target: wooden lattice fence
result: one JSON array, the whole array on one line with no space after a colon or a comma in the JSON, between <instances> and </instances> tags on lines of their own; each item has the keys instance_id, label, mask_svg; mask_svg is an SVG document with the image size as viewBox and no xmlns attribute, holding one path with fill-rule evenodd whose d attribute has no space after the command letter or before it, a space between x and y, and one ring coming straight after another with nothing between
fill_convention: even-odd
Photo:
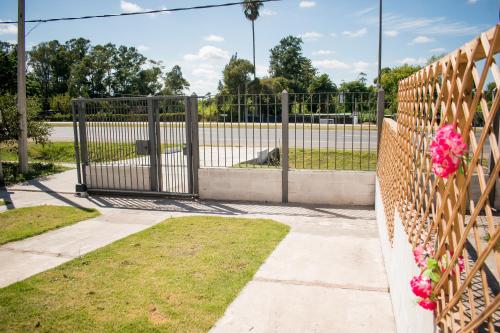
<instances>
[{"instance_id":1,"label":"wooden lattice fence","mask_svg":"<svg viewBox=\"0 0 500 333\"><path fill-rule=\"evenodd\" d=\"M393 236L395 211L399 216L412 246L431 244L435 249L436 260L448 255L450 263L444 271L441 278L434 288L434 293L440 297L435 313L436 324L445 332L496 332L500 331L500 305L499 284L500 270L499 255L500 247L499 212L495 206L495 199L500 193L495 193L500 170L498 138L498 131L500 94L496 92L500 84L500 72L497 64L500 48L500 24L458 49L399 83L397 125L388 120L384 121L377 172L386 216L389 239ZM468 159L462 170L444 179L433 174L429 146L435 131L445 124L454 124L468 146ZM465 268L460 272L457 262L463 258Z\"/></svg>"}]
</instances>

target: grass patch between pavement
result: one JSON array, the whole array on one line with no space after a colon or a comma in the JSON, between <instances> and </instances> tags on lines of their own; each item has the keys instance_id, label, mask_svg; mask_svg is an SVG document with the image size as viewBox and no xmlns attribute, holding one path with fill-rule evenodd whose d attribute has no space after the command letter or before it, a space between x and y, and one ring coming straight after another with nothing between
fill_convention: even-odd
<instances>
[{"instance_id":1,"label":"grass patch between pavement","mask_svg":"<svg viewBox=\"0 0 500 333\"><path fill-rule=\"evenodd\" d=\"M290 169L303 169L326 170L354 170L371 171L376 170L377 156L376 151L361 150L348 150L344 151L341 149L331 150L321 149L307 149L297 148L299 149L290 148L289 153L289 165ZM261 167L265 168L269 167L274 168L281 166L279 165L261 165L254 163L241 162L233 167L246 168Z\"/></svg>"},{"instance_id":2,"label":"grass patch between pavement","mask_svg":"<svg viewBox=\"0 0 500 333\"><path fill-rule=\"evenodd\" d=\"M259 267L288 232L289 227L271 220L196 216L198 217L173 218L60 266L0 290L0 331L21 332L38 330L50 332L206 332L213 326L246 283L250 281Z\"/></svg>"},{"instance_id":3,"label":"grass patch between pavement","mask_svg":"<svg viewBox=\"0 0 500 333\"><path fill-rule=\"evenodd\" d=\"M47 205L13 209L0 213L0 245L13 241L24 239L30 237L52 230L76 223L80 221L95 217L101 215L96 209L85 209L68 206L53 206Z\"/></svg>"},{"instance_id":4,"label":"grass patch between pavement","mask_svg":"<svg viewBox=\"0 0 500 333\"><path fill-rule=\"evenodd\" d=\"M30 180L37 178L46 176L66 171L72 169L67 167L57 165L50 163L30 163L28 172L24 174L20 172L19 168L19 164L14 162L2 162L2 166L4 175L4 181L6 186Z\"/></svg>"}]
</instances>

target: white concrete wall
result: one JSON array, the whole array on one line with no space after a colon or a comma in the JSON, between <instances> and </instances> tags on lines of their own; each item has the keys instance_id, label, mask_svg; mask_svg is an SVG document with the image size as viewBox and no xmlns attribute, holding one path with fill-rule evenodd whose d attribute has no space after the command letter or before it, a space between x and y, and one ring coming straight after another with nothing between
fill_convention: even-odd
<instances>
[{"instance_id":1,"label":"white concrete wall","mask_svg":"<svg viewBox=\"0 0 500 333\"><path fill-rule=\"evenodd\" d=\"M375 198L375 172L351 171L331 171L309 170L291 170L288 175L289 179L289 202L295 203L316 204L345 205L360 205L364 206L368 205L373 206Z\"/></svg>"},{"instance_id":2,"label":"white concrete wall","mask_svg":"<svg viewBox=\"0 0 500 333\"><path fill-rule=\"evenodd\" d=\"M374 205L375 181L375 172L337 171L290 170L289 175L289 203L314 204L349 205ZM200 199L270 202L282 202L281 169L209 168L201 168L199 172Z\"/></svg>"},{"instance_id":3,"label":"white concrete wall","mask_svg":"<svg viewBox=\"0 0 500 333\"><path fill-rule=\"evenodd\" d=\"M282 198L281 185L281 170L263 169L218 168L203 168L199 170L199 195L201 199L224 200L247 201L270 202L281 202Z\"/></svg>"},{"instance_id":4,"label":"white concrete wall","mask_svg":"<svg viewBox=\"0 0 500 333\"><path fill-rule=\"evenodd\" d=\"M410 286L410 280L420 272L414 261L412 249L402 225L401 220L397 212L395 213L393 245L389 242L386 224L386 220L378 181L376 181L375 208L380 239L390 290L391 299L398 333L428 333L436 332L434 324L434 320L433 313L427 310L422 309L416 302L417 297L412 292Z\"/></svg>"},{"instance_id":5,"label":"white concrete wall","mask_svg":"<svg viewBox=\"0 0 500 333\"><path fill-rule=\"evenodd\" d=\"M109 165L85 166L86 174L86 183L89 189L111 189L134 190L151 190L150 179L150 166Z\"/></svg>"}]
</instances>

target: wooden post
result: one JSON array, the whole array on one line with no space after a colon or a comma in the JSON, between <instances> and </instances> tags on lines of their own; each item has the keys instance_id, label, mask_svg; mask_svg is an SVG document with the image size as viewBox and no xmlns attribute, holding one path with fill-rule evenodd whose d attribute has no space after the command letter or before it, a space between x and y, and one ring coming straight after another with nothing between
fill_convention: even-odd
<instances>
[{"instance_id":1,"label":"wooden post","mask_svg":"<svg viewBox=\"0 0 500 333\"><path fill-rule=\"evenodd\" d=\"M17 59L18 64L17 79L17 106L19 117L19 136L18 140L19 162L21 173L26 173L28 170L28 156L27 147L28 143L27 134L27 115L26 92L26 72L25 68L26 64L25 51L25 0L18 0L18 37L17 52L18 50Z\"/></svg>"}]
</instances>

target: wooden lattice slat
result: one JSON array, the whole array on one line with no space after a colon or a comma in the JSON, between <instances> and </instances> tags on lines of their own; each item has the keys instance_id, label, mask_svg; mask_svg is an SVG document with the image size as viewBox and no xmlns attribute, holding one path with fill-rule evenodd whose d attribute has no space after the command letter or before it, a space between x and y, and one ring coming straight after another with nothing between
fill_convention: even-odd
<instances>
[{"instance_id":1,"label":"wooden lattice slat","mask_svg":"<svg viewBox=\"0 0 500 333\"><path fill-rule=\"evenodd\" d=\"M394 228L394 212L398 212L410 243L414 247L420 244L430 244L435 247L437 259L450 254L450 264L435 287L434 293L440 296L435 320L444 332L500 331L500 299L499 295L500 260L499 251L500 237L498 208L494 204L496 184L500 174L500 152L498 144L499 133L495 132L500 118L500 94L496 92L500 85L500 72L495 59L500 52L500 24L465 45L399 83L397 123L389 120L384 121L377 172L386 217L389 239L392 240ZM469 148L469 159L462 172L457 172L445 179L433 175L429 147L435 130L446 124L454 124ZM457 263L462 255L465 266L463 273L459 271ZM482 127L474 122L481 114L484 121ZM474 186L479 187L479 195L474 196L471 191ZM494 91L487 91L487 83L495 87Z\"/></svg>"}]
</instances>

